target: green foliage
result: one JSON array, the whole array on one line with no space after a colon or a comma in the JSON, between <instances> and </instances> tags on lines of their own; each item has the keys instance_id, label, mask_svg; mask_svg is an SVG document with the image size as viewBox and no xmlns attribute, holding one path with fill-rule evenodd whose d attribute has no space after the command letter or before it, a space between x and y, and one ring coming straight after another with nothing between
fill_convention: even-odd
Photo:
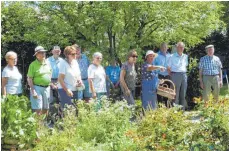
<instances>
[{"instance_id":1,"label":"green foliage","mask_svg":"<svg viewBox=\"0 0 229 151\"><path fill-rule=\"evenodd\" d=\"M120 102L113 104L103 99L103 106L97 113L95 110L95 103L91 103L87 104L83 102L78 102L78 117L75 116L76 112L73 107L68 107L65 111L65 115L62 121L56 124L54 129L49 130L43 129L40 130L40 141L34 150L41 150L45 151L54 150L58 151L61 150L135 150L135 146L130 138L126 137L125 133L130 127L134 127L134 124L130 123L129 119L131 114L131 111L125 102Z\"/></svg>"},{"instance_id":2,"label":"green foliage","mask_svg":"<svg viewBox=\"0 0 229 151\"><path fill-rule=\"evenodd\" d=\"M21 96L21 97L8 95L5 99L2 99L1 104L1 122L2 138L4 143L6 143L10 141L11 140L17 140L21 148L25 148L32 147L29 145L32 145L34 141L37 137L36 133L37 127L37 122L34 115L31 110L29 105L29 101L27 97L23 96Z\"/></svg>"},{"instance_id":3,"label":"green foliage","mask_svg":"<svg viewBox=\"0 0 229 151\"><path fill-rule=\"evenodd\" d=\"M36 2L32 3L26 2L20 2L2 3L3 32L2 37L5 42L15 40L15 36L22 38L26 41L31 41L44 46L49 49L52 45L57 44L63 47L75 42L88 49L91 53L95 51L101 51L106 56L114 56L124 61L127 52L131 48L139 48L139 50L145 46L159 45L163 41L174 43L180 40L184 41L189 46L193 46L201 42L204 38L217 29L222 29L224 25L220 18L221 17L223 4L219 2L55 2ZM29 15L25 14L26 11Z\"/></svg>"}]
</instances>

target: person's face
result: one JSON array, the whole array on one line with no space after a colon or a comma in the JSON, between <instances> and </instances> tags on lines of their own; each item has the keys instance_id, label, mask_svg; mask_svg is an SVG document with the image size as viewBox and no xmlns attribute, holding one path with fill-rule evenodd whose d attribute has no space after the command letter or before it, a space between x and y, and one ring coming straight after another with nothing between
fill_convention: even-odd
<instances>
[{"instance_id":1,"label":"person's face","mask_svg":"<svg viewBox=\"0 0 229 151\"><path fill-rule=\"evenodd\" d=\"M76 55L77 53L76 58L79 58L81 56L81 52L80 49L76 49Z\"/></svg>"},{"instance_id":2,"label":"person's face","mask_svg":"<svg viewBox=\"0 0 229 151\"><path fill-rule=\"evenodd\" d=\"M37 52L36 57L38 60L44 60L46 57L46 52Z\"/></svg>"},{"instance_id":3,"label":"person's face","mask_svg":"<svg viewBox=\"0 0 229 151\"><path fill-rule=\"evenodd\" d=\"M137 53L133 53L131 57L129 58L129 62L134 63L138 62L137 61L137 57L138 59Z\"/></svg>"},{"instance_id":4,"label":"person's face","mask_svg":"<svg viewBox=\"0 0 229 151\"><path fill-rule=\"evenodd\" d=\"M111 63L112 66L116 66L116 61L114 60L112 60Z\"/></svg>"},{"instance_id":5,"label":"person's face","mask_svg":"<svg viewBox=\"0 0 229 151\"><path fill-rule=\"evenodd\" d=\"M97 56L95 57L94 58L94 62L96 65L100 65L102 61L102 56Z\"/></svg>"},{"instance_id":6,"label":"person's face","mask_svg":"<svg viewBox=\"0 0 229 151\"><path fill-rule=\"evenodd\" d=\"M153 54L151 54L147 56L147 62L152 63L155 57L155 55Z\"/></svg>"},{"instance_id":7,"label":"person's face","mask_svg":"<svg viewBox=\"0 0 229 151\"><path fill-rule=\"evenodd\" d=\"M168 45L162 45L160 49L161 49L162 52L167 52L168 47L166 46Z\"/></svg>"},{"instance_id":8,"label":"person's face","mask_svg":"<svg viewBox=\"0 0 229 151\"><path fill-rule=\"evenodd\" d=\"M8 65L13 66L17 64L17 56L9 56L7 60L8 64Z\"/></svg>"},{"instance_id":9,"label":"person's face","mask_svg":"<svg viewBox=\"0 0 229 151\"><path fill-rule=\"evenodd\" d=\"M76 51L73 51L68 54L68 59L71 60L76 59L76 55L77 55Z\"/></svg>"},{"instance_id":10,"label":"person's face","mask_svg":"<svg viewBox=\"0 0 229 151\"><path fill-rule=\"evenodd\" d=\"M208 48L207 49L207 53L209 56L213 56L214 54L214 48L212 47Z\"/></svg>"},{"instance_id":11,"label":"person's face","mask_svg":"<svg viewBox=\"0 0 229 151\"><path fill-rule=\"evenodd\" d=\"M61 52L61 50L52 50L52 54L55 56L60 56Z\"/></svg>"},{"instance_id":12,"label":"person's face","mask_svg":"<svg viewBox=\"0 0 229 151\"><path fill-rule=\"evenodd\" d=\"M177 52L180 54L182 54L184 50L184 46L180 44L177 46Z\"/></svg>"}]
</instances>

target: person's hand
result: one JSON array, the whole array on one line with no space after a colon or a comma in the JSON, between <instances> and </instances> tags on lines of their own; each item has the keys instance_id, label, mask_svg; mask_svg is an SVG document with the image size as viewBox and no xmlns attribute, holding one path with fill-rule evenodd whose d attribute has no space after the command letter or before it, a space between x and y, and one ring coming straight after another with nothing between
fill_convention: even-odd
<instances>
[{"instance_id":1,"label":"person's hand","mask_svg":"<svg viewBox=\"0 0 229 151\"><path fill-rule=\"evenodd\" d=\"M115 84L115 88L118 88L119 84L119 82Z\"/></svg>"},{"instance_id":2,"label":"person's hand","mask_svg":"<svg viewBox=\"0 0 229 151\"><path fill-rule=\"evenodd\" d=\"M159 84L163 84L164 82L164 80L162 78L160 81L159 79Z\"/></svg>"},{"instance_id":3,"label":"person's hand","mask_svg":"<svg viewBox=\"0 0 229 151\"><path fill-rule=\"evenodd\" d=\"M58 89L57 85L56 85L52 83L51 86L52 89Z\"/></svg>"},{"instance_id":4,"label":"person's hand","mask_svg":"<svg viewBox=\"0 0 229 151\"><path fill-rule=\"evenodd\" d=\"M66 92L68 96L73 97L73 92L69 89L68 88Z\"/></svg>"},{"instance_id":5,"label":"person's hand","mask_svg":"<svg viewBox=\"0 0 229 151\"><path fill-rule=\"evenodd\" d=\"M200 86L203 90L204 89L204 85L202 81L200 81Z\"/></svg>"},{"instance_id":6,"label":"person's hand","mask_svg":"<svg viewBox=\"0 0 229 151\"><path fill-rule=\"evenodd\" d=\"M93 92L92 94L92 98L95 99L96 99L97 95L96 97L96 92Z\"/></svg>"},{"instance_id":7,"label":"person's hand","mask_svg":"<svg viewBox=\"0 0 229 151\"><path fill-rule=\"evenodd\" d=\"M163 72L167 69L165 67L161 66L160 69L161 72Z\"/></svg>"},{"instance_id":8,"label":"person's hand","mask_svg":"<svg viewBox=\"0 0 229 151\"><path fill-rule=\"evenodd\" d=\"M34 99L38 99L38 96L35 90L32 90L32 95Z\"/></svg>"},{"instance_id":9,"label":"person's hand","mask_svg":"<svg viewBox=\"0 0 229 151\"><path fill-rule=\"evenodd\" d=\"M220 88L224 87L223 86L223 84L221 80L219 83L220 84Z\"/></svg>"},{"instance_id":10,"label":"person's hand","mask_svg":"<svg viewBox=\"0 0 229 151\"><path fill-rule=\"evenodd\" d=\"M128 88L125 92L126 96L130 96L131 93L129 89Z\"/></svg>"}]
</instances>

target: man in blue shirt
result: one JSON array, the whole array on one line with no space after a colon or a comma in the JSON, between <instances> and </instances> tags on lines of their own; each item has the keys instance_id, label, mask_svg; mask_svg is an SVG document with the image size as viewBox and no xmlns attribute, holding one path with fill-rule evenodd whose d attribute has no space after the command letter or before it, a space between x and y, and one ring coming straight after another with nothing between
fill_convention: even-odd
<instances>
[{"instance_id":1,"label":"man in blue shirt","mask_svg":"<svg viewBox=\"0 0 229 151\"><path fill-rule=\"evenodd\" d=\"M78 92L78 98L81 99L85 100L86 102L90 102L89 101L91 97L91 95L89 91L88 74L88 68L90 64L90 62L86 55L81 53L81 48L76 44L75 44L72 46L76 48L76 58L80 68L82 81L83 81L85 88L84 90Z\"/></svg>"},{"instance_id":2,"label":"man in blue shirt","mask_svg":"<svg viewBox=\"0 0 229 151\"><path fill-rule=\"evenodd\" d=\"M183 42L178 42L176 46L177 48L177 52L171 55L170 59L168 61L168 67L167 67L169 75L171 75L171 79L174 83L176 88L176 93L175 104L178 104L183 106L182 108L184 111L187 106L186 100L185 99L187 87L187 76L186 72L187 72L188 61L188 57L187 55L183 53L184 49L184 45L185 46Z\"/></svg>"},{"instance_id":3,"label":"man in blue shirt","mask_svg":"<svg viewBox=\"0 0 229 151\"><path fill-rule=\"evenodd\" d=\"M222 64L220 60L217 56L214 55L214 45L209 45L205 47L207 54L208 55L206 55L200 59L199 68L199 73L200 85L203 90L203 98L205 102L205 105L207 105L207 101L209 100L209 95L211 92L211 87L213 87L213 92L214 100L215 98L218 102L220 87L222 87Z\"/></svg>"},{"instance_id":4,"label":"man in blue shirt","mask_svg":"<svg viewBox=\"0 0 229 151\"><path fill-rule=\"evenodd\" d=\"M168 48L166 43L162 43L160 47L160 49L158 53L158 55L154 60L153 64L157 66L162 66L166 68L167 68L167 64L169 59L171 55L168 51L167 53L167 50ZM161 79L170 79L170 77L167 70L162 71L160 70L158 74L158 78ZM165 97L163 97L159 95L157 96L158 98L158 102L165 103L166 107L167 105L167 100L169 100ZM169 82L164 84L168 84L168 86L170 86Z\"/></svg>"},{"instance_id":5,"label":"man in blue shirt","mask_svg":"<svg viewBox=\"0 0 229 151\"><path fill-rule=\"evenodd\" d=\"M51 82L50 99L50 103L51 103L54 101L54 97L58 103L59 100L58 91L57 85L59 73L59 65L62 60L64 60L60 57L61 51L61 50L59 46L54 46L52 50L52 54L53 54L51 57L47 58L47 60L51 66L52 70L52 75Z\"/></svg>"},{"instance_id":6,"label":"man in blue shirt","mask_svg":"<svg viewBox=\"0 0 229 151\"><path fill-rule=\"evenodd\" d=\"M118 93L120 91L121 91L119 86L120 82L120 74L121 70L119 66L116 65L117 63L115 59L112 59L111 64L111 65L106 67L105 71L107 76L107 96L111 98L115 98L117 94L115 94L115 92ZM110 91L110 87L111 88L114 90L113 93Z\"/></svg>"}]
</instances>

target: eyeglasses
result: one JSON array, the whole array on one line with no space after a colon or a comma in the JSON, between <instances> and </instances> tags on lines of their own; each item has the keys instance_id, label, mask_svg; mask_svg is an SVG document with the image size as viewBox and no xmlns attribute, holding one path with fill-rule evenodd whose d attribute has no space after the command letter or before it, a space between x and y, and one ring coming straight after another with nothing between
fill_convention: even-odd
<instances>
[{"instance_id":1,"label":"eyeglasses","mask_svg":"<svg viewBox=\"0 0 229 151\"><path fill-rule=\"evenodd\" d=\"M68 55L75 56L78 54L75 53L73 53Z\"/></svg>"},{"instance_id":2,"label":"eyeglasses","mask_svg":"<svg viewBox=\"0 0 229 151\"><path fill-rule=\"evenodd\" d=\"M98 60L102 60L102 58L95 58Z\"/></svg>"},{"instance_id":3,"label":"eyeglasses","mask_svg":"<svg viewBox=\"0 0 229 151\"><path fill-rule=\"evenodd\" d=\"M138 56L133 55L132 57L134 58L138 58Z\"/></svg>"}]
</instances>

